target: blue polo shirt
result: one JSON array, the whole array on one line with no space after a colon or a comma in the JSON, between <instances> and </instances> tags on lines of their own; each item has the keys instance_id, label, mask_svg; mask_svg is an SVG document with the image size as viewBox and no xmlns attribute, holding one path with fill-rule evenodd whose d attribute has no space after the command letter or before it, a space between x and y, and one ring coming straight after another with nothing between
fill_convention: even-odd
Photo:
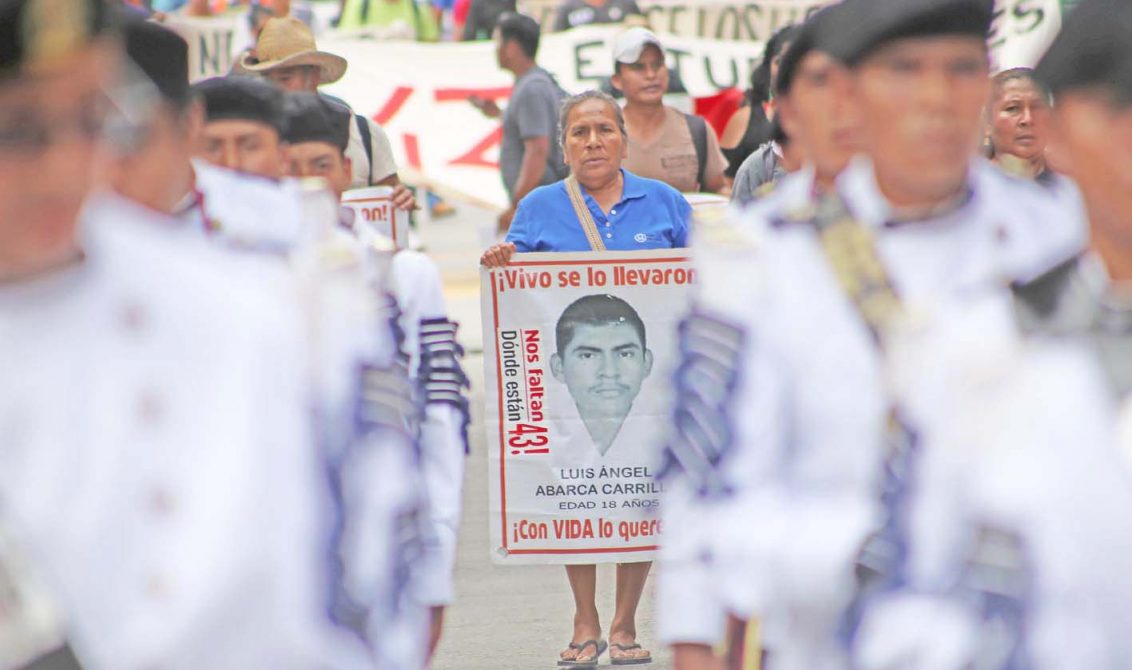
<instances>
[{"instance_id":1,"label":"blue polo shirt","mask_svg":"<svg viewBox=\"0 0 1132 670\"><path fill-rule=\"evenodd\" d=\"M663 182L637 176L622 169L624 181L622 197L607 216L593 198L582 188L584 198L608 250L640 250L686 247L692 209L681 193ZM516 244L517 252L577 252L591 249L581 224L578 220L563 181L534 189L520 202L505 241Z\"/></svg>"}]
</instances>

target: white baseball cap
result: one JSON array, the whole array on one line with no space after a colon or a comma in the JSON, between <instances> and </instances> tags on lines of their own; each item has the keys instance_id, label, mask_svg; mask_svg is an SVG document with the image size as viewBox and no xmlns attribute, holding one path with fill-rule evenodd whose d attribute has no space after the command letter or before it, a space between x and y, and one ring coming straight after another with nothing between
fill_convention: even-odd
<instances>
[{"instance_id":1,"label":"white baseball cap","mask_svg":"<svg viewBox=\"0 0 1132 670\"><path fill-rule=\"evenodd\" d=\"M631 27L618 34L615 38L613 44L613 56L615 62L626 64L636 63L640 58L645 47L651 44L657 47L663 54L663 47L659 39L654 33L643 27Z\"/></svg>"}]
</instances>

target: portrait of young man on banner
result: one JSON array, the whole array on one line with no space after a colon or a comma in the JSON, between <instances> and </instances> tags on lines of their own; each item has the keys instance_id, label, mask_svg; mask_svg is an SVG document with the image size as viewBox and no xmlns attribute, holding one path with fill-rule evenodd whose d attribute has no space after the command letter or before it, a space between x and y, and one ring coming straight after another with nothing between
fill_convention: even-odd
<instances>
[{"instance_id":1,"label":"portrait of young man on banner","mask_svg":"<svg viewBox=\"0 0 1132 670\"><path fill-rule=\"evenodd\" d=\"M565 385L574 401L581 419L593 444L602 456L606 455L620 435L644 381L653 369L653 354L647 347L646 328L638 313L628 302L609 294L584 296L570 304L558 319L555 330L557 352L551 357L551 368L554 378Z\"/></svg>"},{"instance_id":2,"label":"portrait of young man on banner","mask_svg":"<svg viewBox=\"0 0 1132 670\"><path fill-rule=\"evenodd\" d=\"M494 560L511 564L577 564L649 562L656 551L661 531L657 513L664 504L665 484L656 478L666 416L673 402L671 380L676 354L677 305L684 303L695 275L681 250L654 250L597 256L587 253L530 253L503 269L484 270L483 299L487 412L485 422L490 468Z\"/></svg>"}]
</instances>

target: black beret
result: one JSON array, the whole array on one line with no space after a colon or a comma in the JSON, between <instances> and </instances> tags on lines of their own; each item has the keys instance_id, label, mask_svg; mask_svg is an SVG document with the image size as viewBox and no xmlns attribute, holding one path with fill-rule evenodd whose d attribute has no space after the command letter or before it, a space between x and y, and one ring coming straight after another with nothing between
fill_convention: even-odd
<instances>
[{"instance_id":1,"label":"black beret","mask_svg":"<svg viewBox=\"0 0 1132 670\"><path fill-rule=\"evenodd\" d=\"M1067 17L1060 32L1036 68L1036 77L1055 95L1067 89L1097 87L1116 94L1121 102L1132 102L1132 4L1125 0L1083 0Z\"/></svg>"},{"instance_id":2,"label":"black beret","mask_svg":"<svg viewBox=\"0 0 1132 670\"><path fill-rule=\"evenodd\" d=\"M191 98L188 67L188 46L184 39L174 32L152 22L134 16L125 19L123 23L123 35L128 57L152 82L166 101L177 107L184 107Z\"/></svg>"},{"instance_id":3,"label":"black beret","mask_svg":"<svg viewBox=\"0 0 1132 670\"><path fill-rule=\"evenodd\" d=\"M256 77L238 76L212 78L195 84L191 89L201 97L204 104L206 121L235 120L244 120L258 122L274 128L282 138L285 133L286 126L283 105L284 94L282 90L271 84Z\"/></svg>"},{"instance_id":4,"label":"black beret","mask_svg":"<svg viewBox=\"0 0 1132 670\"><path fill-rule=\"evenodd\" d=\"M316 93L304 92L286 94L285 105L286 131L283 137L290 144L309 142L324 142L336 146L344 152L348 146L350 125L352 118L351 112L344 107L328 100Z\"/></svg>"},{"instance_id":5,"label":"black beret","mask_svg":"<svg viewBox=\"0 0 1132 670\"><path fill-rule=\"evenodd\" d=\"M0 78L11 77L30 67L38 67L67 56L86 46L95 38L107 32L112 24L111 13L103 0L0 0Z\"/></svg>"},{"instance_id":6,"label":"black beret","mask_svg":"<svg viewBox=\"0 0 1132 670\"><path fill-rule=\"evenodd\" d=\"M838 20L822 30L822 41L829 53L849 66L854 66L882 46L896 39L942 35L961 35L984 38L988 35L993 18L994 0L844 0Z\"/></svg>"},{"instance_id":7,"label":"black beret","mask_svg":"<svg viewBox=\"0 0 1132 670\"><path fill-rule=\"evenodd\" d=\"M785 95L791 89L798 67L807 54L812 51L828 52L829 48L823 40L828 40L831 33L841 24L844 4L836 4L825 7L810 15L802 25L799 33L783 54L780 61L775 88L776 95Z\"/></svg>"}]
</instances>

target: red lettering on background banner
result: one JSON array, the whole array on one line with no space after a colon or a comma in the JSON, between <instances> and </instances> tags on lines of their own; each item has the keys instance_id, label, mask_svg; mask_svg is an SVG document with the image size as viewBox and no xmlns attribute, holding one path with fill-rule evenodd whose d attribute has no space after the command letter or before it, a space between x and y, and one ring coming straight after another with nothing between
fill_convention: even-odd
<instances>
[{"instance_id":1,"label":"red lettering on background banner","mask_svg":"<svg viewBox=\"0 0 1132 670\"><path fill-rule=\"evenodd\" d=\"M501 144L503 133L502 127L498 127L487 136L465 153L449 161L449 165L457 166L457 165L498 169L500 163L496 160L490 160L484 154Z\"/></svg>"},{"instance_id":2,"label":"red lettering on background banner","mask_svg":"<svg viewBox=\"0 0 1132 670\"><path fill-rule=\"evenodd\" d=\"M422 166L417 136L414 134L405 133L403 139L405 148L406 160L409 166L415 169L420 170Z\"/></svg>"},{"instance_id":3,"label":"red lettering on background banner","mask_svg":"<svg viewBox=\"0 0 1132 670\"><path fill-rule=\"evenodd\" d=\"M506 87L470 88L439 88L434 90L434 98L437 102L466 101L473 96L497 101L501 99L505 99L510 97L512 91L512 87L508 86Z\"/></svg>"},{"instance_id":4,"label":"red lettering on background banner","mask_svg":"<svg viewBox=\"0 0 1132 670\"><path fill-rule=\"evenodd\" d=\"M493 169L499 169L499 162L488 158L484 155L499 146L502 139L502 128L498 127L464 153L448 161L448 165L455 166L481 167ZM451 88L435 89L433 98L438 102L465 102L472 96L495 101L503 100L511 97L512 87L473 88Z\"/></svg>"},{"instance_id":5,"label":"red lettering on background banner","mask_svg":"<svg viewBox=\"0 0 1132 670\"><path fill-rule=\"evenodd\" d=\"M371 117L378 125L384 125L390 121L402 108L411 96L414 90L410 87L398 86L383 107Z\"/></svg>"}]
</instances>

